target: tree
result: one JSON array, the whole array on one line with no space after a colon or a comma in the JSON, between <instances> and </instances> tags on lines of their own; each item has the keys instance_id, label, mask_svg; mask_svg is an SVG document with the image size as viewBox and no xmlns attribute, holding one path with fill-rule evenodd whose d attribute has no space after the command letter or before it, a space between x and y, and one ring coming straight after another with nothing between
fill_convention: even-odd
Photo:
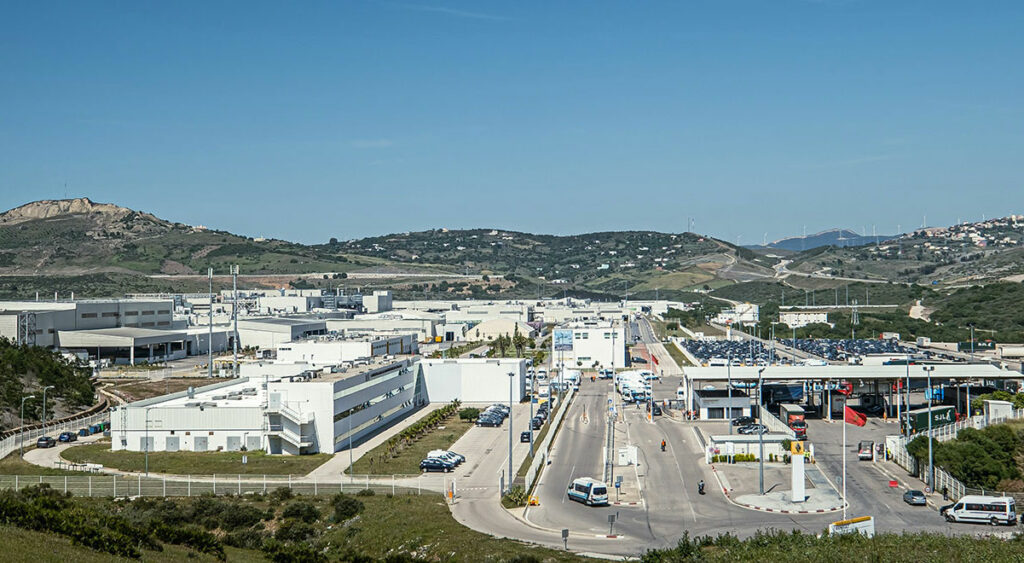
<instances>
[{"instance_id":1,"label":"tree","mask_svg":"<svg viewBox=\"0 0 1024 563\"><path fill-rule=\"evenodd\" d=\"M515 327L514 332L511 343L516 350L517 357L522 357L523 351L528 343L528 339L518 331L518 323Z\"/></svg>"}]
</instances>

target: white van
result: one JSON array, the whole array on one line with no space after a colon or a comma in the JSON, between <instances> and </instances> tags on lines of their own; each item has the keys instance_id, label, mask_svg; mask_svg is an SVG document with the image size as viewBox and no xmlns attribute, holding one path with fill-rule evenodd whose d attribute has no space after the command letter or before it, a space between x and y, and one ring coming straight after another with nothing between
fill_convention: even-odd
<instances>
[{"instance_id":1,"label":"white van","mask_svg":"<svg viewBox=\"0 0 1024 563\"><path fill-rule=\"evenodd\" d=\"M606 483L590 478L580 478L575 480L569 485L567 493L569 498L583 503L589 506L609 505Z\"/></svg>"},{"instance_id":2,"label":"white van","mask_svg":"<svg viewBox=\"0 0 1024 563\"><path fill-rule=\"evenodd\" d=\"M959 499L954 505L943 508L941 512L949 522L968 522L987 523L993 525L1015 525L1017 521L1015 510L1015 500L1011 497L998 497L974 495L967 495Z\"/></svg>"},{"instance_id":3,"label":"white van","mask_svg":"<svg viewBox=\"0 0 1024 563\"><path fill-rule=\"evenodd\" d=\"M680 386L681 387L677 387L676 394L676 399L682 401L686 399L685 390L685 388Z\"/></svg>"}]
</instances>

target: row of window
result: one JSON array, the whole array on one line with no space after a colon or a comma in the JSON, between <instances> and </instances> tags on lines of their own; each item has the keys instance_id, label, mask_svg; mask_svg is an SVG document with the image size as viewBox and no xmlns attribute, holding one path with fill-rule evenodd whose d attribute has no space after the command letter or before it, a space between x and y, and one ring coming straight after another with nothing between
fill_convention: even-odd
<instances>
[{"instance_id":1,"label":"row of window","mask_svg":"<svg viewBox=\"0 0 1024 563\"><path fill-rule=\"evenodd\" d=\"M146 316L152 316L156 314L164 315L168 315L172 312L169 310L161 310L157 311L150 310L146 311L141 311L141 315ZM104 312L100 315L104 318L115 318L119 316L119 313L115 312ZM84 319L95 318L101 316L96 313L81 313L80 317ZM140 311L127 311L123 314L126 316L136 316L140 315Z\"/></svg>"}]
</instances>

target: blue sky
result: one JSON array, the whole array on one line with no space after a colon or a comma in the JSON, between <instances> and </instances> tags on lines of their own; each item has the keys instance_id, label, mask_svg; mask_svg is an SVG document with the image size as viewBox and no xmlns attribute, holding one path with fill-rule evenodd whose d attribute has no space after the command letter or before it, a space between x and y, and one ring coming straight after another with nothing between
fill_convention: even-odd
<instances>
[{"instance_id":1,"label":"blue sky","mask_svg":"<svg viewBox=\"0 0 1024 563\"><path fill-rule=\"evenodd\" d=\"M310 2L60 2L8 4L0 21L0 208L66 194L154 212L171 220L305 242L441 227L495 227L551 234L630 229L684 231L691 216L697 231L745 244L838 226L883 233L920 225L924 214L932 225L1024 211L1024 40L1023 2L802 0L601 2L406 1Z\"/></svg>"}]
</instances>

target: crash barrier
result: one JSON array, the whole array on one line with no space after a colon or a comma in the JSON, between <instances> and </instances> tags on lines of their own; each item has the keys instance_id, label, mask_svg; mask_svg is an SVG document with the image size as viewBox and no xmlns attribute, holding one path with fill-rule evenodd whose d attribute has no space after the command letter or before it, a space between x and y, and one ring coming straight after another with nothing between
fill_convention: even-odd
<instances>
[{"instance_id":1,"label":"crash barrier","mask_svg":"<svg viewBox=\"0 0 1024 563\"><path fill-rule=\"evenodd\" d=\"M535 456L529 467L525 476L524 490L529 491L537 478L548 457L552 441L558 427L568 411L568 407L575 392L575 389L570 389L568 393L564 396L563 403L558 409L557 413L550 421L550 428L539 446L535 445ZM597 421L600 419L596 418L593 420Z\"/></svg>"}]
</instances>

